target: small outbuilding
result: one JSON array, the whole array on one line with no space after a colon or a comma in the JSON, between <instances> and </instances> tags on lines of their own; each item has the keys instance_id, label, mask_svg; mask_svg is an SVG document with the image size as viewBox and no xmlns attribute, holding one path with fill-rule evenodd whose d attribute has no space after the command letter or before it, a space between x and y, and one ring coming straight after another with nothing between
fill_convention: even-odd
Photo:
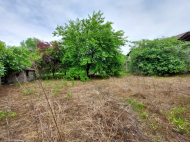
<instances>
[{"instance_id":1,"label":"small outbuilding","mask_svg":"<svg viewBox=\"0 0 190 142\"><path fill-rule=\"evenodd\" d=\"M32 81L35 79L35 70L31 68L27 68L23 70L24 71L12 73L7 75L5 79L5 77L1 77L1 78L4 83L6 82L10 84L16 83L20 82L18 83L22 83Z\"/></svg>"}]
</instances>

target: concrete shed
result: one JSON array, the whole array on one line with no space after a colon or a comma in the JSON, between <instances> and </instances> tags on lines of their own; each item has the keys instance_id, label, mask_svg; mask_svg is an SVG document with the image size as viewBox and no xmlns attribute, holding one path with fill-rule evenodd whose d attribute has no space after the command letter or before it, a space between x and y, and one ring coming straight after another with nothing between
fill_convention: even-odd
<instances>
[{"instance_id":1,"label":"concrete shed","mask_svg":"<svg viewBox=\"0 0 190 142\"><path fill-rule=\"evenodd\" d=\"M20 72L16 72L8 75L7 77L7 81L9 84L18 83L18 81L21 83L27 82L31 81L35 79L35 70L30 68L28 68Z\"/></svg>"}]
</instances>

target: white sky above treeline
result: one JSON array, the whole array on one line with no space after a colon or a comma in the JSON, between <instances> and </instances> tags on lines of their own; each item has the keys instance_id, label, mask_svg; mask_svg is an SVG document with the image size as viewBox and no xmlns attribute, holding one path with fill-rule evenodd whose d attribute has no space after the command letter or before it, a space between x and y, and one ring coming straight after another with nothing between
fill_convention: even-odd
<instances>
[{"instance_id":1,"label":"white sky above treeline","mask_svg":"<svg viewBox=\"0 0 190 142\"><path fill-rule=\"evenodd\" d=\"M76 20L76 18L82 19L88 17L88 14L92 15L93 11L97 12L100 10L104 13L105 21L109 21L114 22L113 27L116 30L123 30L129 41L137 41L143 39L152 39L164 37L168 37L180 34L184 32L190 31L190 20L189 16L190 10L190 0L68 0L0 0L0 40L5 42L8 45L14 45L19 46L21 41L26 39L30 37L35 37L40 39L44 41L50 41L58 39L57 37L53 37L53 32L58 25L63 25L69 21L67 20ZM122 47L123 53L127 54L130 48L127 44L125 47Z\"/></svg>"}]
</instances>

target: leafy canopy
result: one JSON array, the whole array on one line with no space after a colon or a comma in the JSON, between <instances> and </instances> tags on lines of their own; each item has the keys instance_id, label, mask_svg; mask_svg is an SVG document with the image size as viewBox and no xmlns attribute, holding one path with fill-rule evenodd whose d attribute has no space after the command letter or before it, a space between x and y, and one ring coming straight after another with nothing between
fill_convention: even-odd
<instances>
[{"instance_id":1,"label":"leafy canopy","mask_svg":"<svg viewBox=\"0 0 190 142\"><path fill-rule=\"evenodd\" d=\"M21 71L27 67L30 67L32 64L31 60L29 59L30 55L30 51L27 48L23 47L17 47L13 46L8 48L5 47L5 44L2 44L2 42L0 42L0 49L1 47L0 53L1 51L0 56L1 56L0 59L3 59L1 63L0 64L0 75L2 75L2 76L7 74L10 73L17 71Z\"/></svg>"},{"instance_id":2,"label":"leafy canopy","mask_svg":"<svg viewBox=\"0 0 190 142\"><path fill-rule=\"evenodd\" d=\"M3 76L5 71L4 63L6 48L6 46L4 42L0 41L0 76Z\"/></svg>"},{"instance_id":3,"label":"leafy canopy","mask_svg":"<svg viewBox=\"0 0 190 142\"><path fill-rule=\"evenodd\" d=\"M36 51L37 55L43 55L37 60L36 61L37 66L38 64L39 69L44 71L46 73L53 73L53 76L55 72L61 69L61 60L60 60L63 55L63 52L60 51L59 44L57 41L50 42L46 42L40 41L37 44L37 49Z\"/></svg>"},{"instance_id":4,"label":"leafy canopy","mask_svg":"<svg viewBox=\"0 0 190 142\"><path fill-rule=\"evenodd\" d=\"M75 77L79 78L83 81L88 80L88 73L99 73L102 77L106 77L112 75L118 74L122 67L124 59L121 53L121 46L125 45L127 41L123 31L114 31L112 27L113 22L105 22L103 16L102 18L103 12L102 14L100 10L98 13L93 12L92 16L88 15L88 18L80 20L78 19L75 21L69 20L69 24L65 24L65 26L57 26L56 31L52 34L62 37L61 50L63 50L66 52L62 58L62 63L66 70L67 76L71 78Z\"/></svg>"},{"instance_id":5,"label":"leafy canopy","mask_svg":"<svg viewBox=\"0 0 190 142\"><path fill-rule=\"evenodd\" d=\"M33 52L36 48L36 44L37 46L38 41L40 41L40 40L34 37L32 38L27 38L27 39L20 42L20 45L23 47L32 47L33 48Z\"/></svg>"},{"instance_id":6,"label":"leafy canopy","mask_svg":"<svg viewBox=\"0 0 190 142\"><path fill-rule=\"evenodd\" d=\"M189 62L189 56L190 42L186 42L178 40L174 38L162 38L160 39L156 39L152 40L144 39L140 41L133 42L134 45L132 46L130 56L130 60L127 65L128 69L133 73L137 74L152 75L165 75L174 74L178 73L183 70L188 66Z\"/></svg>"}]
</instances>

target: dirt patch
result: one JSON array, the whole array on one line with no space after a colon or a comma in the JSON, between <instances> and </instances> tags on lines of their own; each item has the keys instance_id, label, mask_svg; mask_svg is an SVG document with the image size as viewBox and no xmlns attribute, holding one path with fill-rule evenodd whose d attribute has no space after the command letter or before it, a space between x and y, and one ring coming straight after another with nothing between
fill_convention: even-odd
<instances>
[{"instance_id":1,"label":"dirt patch","mask_svg":"<svg viewBox=\"0 0 190 142\"><path fill-rule=\"evenodd\" d=\"M132 95L132 97L139 98L146 99L146 96L144 94L138 93L134 93L136 94Z\"/></svg>"}]
</instances>

